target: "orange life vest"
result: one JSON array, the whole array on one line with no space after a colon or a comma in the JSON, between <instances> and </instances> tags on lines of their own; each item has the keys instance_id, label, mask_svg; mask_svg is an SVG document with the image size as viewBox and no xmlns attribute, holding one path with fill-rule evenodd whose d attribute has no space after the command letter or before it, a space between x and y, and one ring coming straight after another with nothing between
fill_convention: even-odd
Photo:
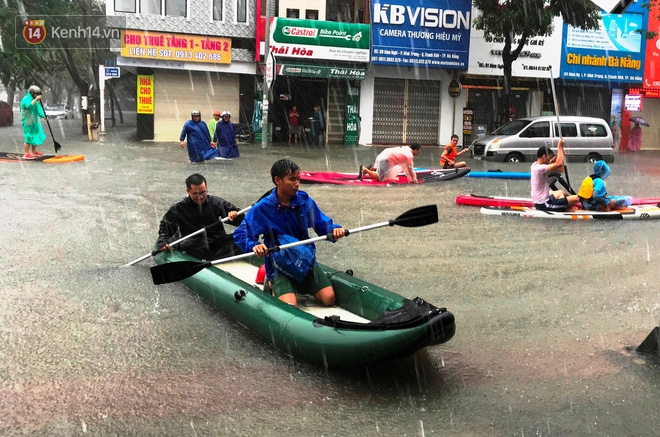
<instances>
[{"instance_id":1,"label":"orange life vest","mask_svg":"<svg viewBox=\"0 0 660 437\"><path fill-rule=\"evenodd\" d=\"M445 162L449 162L452 163L455 161L456 153L456 148L452 145L450 144L445 147L444 151L447 152L447 155L441 158L440 165L444 165Z\"/></svg>"}]
</instances>

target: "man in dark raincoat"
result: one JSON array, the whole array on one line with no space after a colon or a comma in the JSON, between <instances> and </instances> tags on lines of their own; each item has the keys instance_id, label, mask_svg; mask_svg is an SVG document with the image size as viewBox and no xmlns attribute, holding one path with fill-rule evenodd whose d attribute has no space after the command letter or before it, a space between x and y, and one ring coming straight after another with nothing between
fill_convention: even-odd
<instances>
[{"instance_id":1,"label":"man in dark raincoat","mask_svg":"<svg viewBox=\"0 0 660 437\"><path fill-rule=\"evenodd\" d=\"M228 159L234 158L240 156L235 137L235 129L233 124L230 120L231 115L229 111L224 111L222 114L222 120L216 124L216 128L213 141L216 144L221 158Z\"/></svg>"},{"instance_id":2,"label":"man in dark raincoat","mask_svg":"<svg viewBox=\"0 0 660 437\"><path fill-rule=\"evenodd\" d=\"M207 227L205 232L182 242L175 246L175 250L184 251L197 258L211 260L241 254L242 252L234 242L232 233L227 233L223 225L217 222L222 219L228 217L230 225L237 226L241 224L244 216L237 214L239 208L230 202L218 196L209 195L205 178L200 174L194 174L185 179L187 196L172 205L163 218L159 227L157 245L161 251L171 250L169 243Z\"/></svg>"},{"instance_id":3,"label":"man in dark raincoat","mask_svg":"<svg viewBox=\"0 0 660 437\"><path fill-rule=\"evenodd\" d=\"M189 157L191 163L201 162L218 157L218 153L211 141L209 130L205 122L201 120L201 112L195 109L191 113L191 119L184 124L180 137L180 144L183 149L186 145L185 140L187 136L188 153Z\"/></svg>"},{"instance_id":4,"label":"man in dark raincoat","mask_svg":"<svg viewBox=\"0 0 660 437\"><path fill-rule=\"evenodd\" d=\"M28 93L22 100L20 105L21 111L21 119L24 135L24 159L34 159L44 154L37 151L37 146L44 143L46 136L40 124L39 118L46 118L40 101L42 97L42 90L37 86L34 85L29 88ZM30 146L33 151L30 153Z\"/></svg>"}]
</instances>

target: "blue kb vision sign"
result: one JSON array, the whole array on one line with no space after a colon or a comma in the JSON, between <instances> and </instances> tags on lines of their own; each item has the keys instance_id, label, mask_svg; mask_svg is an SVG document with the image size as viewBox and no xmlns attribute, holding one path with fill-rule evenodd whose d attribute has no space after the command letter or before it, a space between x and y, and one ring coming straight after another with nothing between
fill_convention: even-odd
<instances>
[{"instance_id":1,"label":"blue kb vision sign","mask_svg":"<svg viewBox=\"0 0 660 437\"><path fill-rule=\"evenodd\" d=\"M421 66L443 68L467 69L468 65L471 21L471 0L372 0L372 63L379 64Z\"/></svg>"}]
</instances>

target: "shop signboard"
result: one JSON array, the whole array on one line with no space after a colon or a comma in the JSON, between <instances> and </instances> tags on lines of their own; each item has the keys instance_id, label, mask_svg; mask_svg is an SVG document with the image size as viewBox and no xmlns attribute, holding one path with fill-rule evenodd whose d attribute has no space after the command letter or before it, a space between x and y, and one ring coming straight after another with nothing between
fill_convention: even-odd
<instances>
[{"instance_id":1,"label":"shop signboard","mask_svg":"<svg viewBox=\"0 0 660 437\"><path fill-rule=\"evenodd\" d=\"M231 63L231 39L196 35L175 34L136 30L121 30L121 56L152 59L157 60L167 60L227 64Z\"/></svg>"},{"instance_id":2,"label":"shop signboard","mask_svg":"<svg viewBox=\"0 0 660 437\"><path fill-rule=\"evenodd\" d=\"M278 65L278 73L284 76L313 77L318 78L347 79L364 80L366 73L364 69L357 68L320 66L315 65L287 64Z\"/></svg>"},{"instance_id":3,"label":"shop signboard","mask_svg":"<svg viewBox=\"0 0 660 437\"><path fill-rule=\"evenodd\" d=\"M471 22L471 0L372 0L372 30L373 34L372 55L372 63L377 64L402 65L458 69L468 69Z\"/></svg>"},{"instance_id":4,"label":"shop signboard","mask_svg":"<svg viewBox=\"0 0 660 437\"><path fill-rule=\"evenodd\" d=\"M644 88L656 89L660 89L660 33L656 32L656 34L653 38L646 41L644 77ZM647 29L660 29L660 18L656 8L652 8L653 13L649 14Z\"/></svg>"},{"instance_id":5,"label":"shop signboard","mask_svg":"<svg viewBox=\"0 0 660 437\"><path fill-rule=\"evenodd\" d=\"M463 107L463 146L468 147L472 141L473 127L474 109L467 107Z\"/></svg>"},{"instance_id":6,"label":"shop signboard","mask_svg":"<svg viewBox=\"0 0 660 437\"><path fill-rule=\"evenodd\" d=\"M624 103L625 109L632 112L642 112L642 103L643 99L642 95L636 94L626 94L625 96Z\"/></svg>"},{"instance_id":7,"label":"shop signboard","mask_svg":"<svg viewBox=\"0 0 660 437\"><path fill-rule=\"evenodd\" d=\"M154 114L154 76L150 75L137 75L137 113L144 114Z\"/></svg>"},{"instance_id":8,"label":"shop signboard","mask_svg":"<svg viewBox=\"0 0 660 437\"><path fill-rule=\"evenodd\" d=\"M549 77L550 65L555 73L560 70L560 58L561 54L563 21L560 16L553 19L553 32L547 36L538 36L528 39L518 57L512 64L512 77L529 77L533 78L544 77ZM470 36L471 43L470 48L468 74L483 75L503 76L503 66L502 53L505 44L503 39L496 38L487 40L483 30L472 29ZM516 48L520 41L520 35L515 35L512 41L512 51ZM473 18L480 13L479 9L472 7Z\"/></svg>"},{"instance_id":9,"label":"shop signboard","mask_svg":"<svg viewBox=\"0 0 660 437\"><path fill-rule=\"evenodd\" d=\"M321 59L337 61L358 62L369 63L370 31L370 25L360 24L279 18L273 18L270 28L270 51L279 57L287 57L307 59Z\"/></svg>"},{"instance_id":10,"label":"shop signboard","mask_svg":"<svg viewBox=\"0 0 660 437\"><path fill-rule=\"evenodd\" d=\"M346 96L345 125L344 145L356 145L357 143L359 126L359 113L358 111L359 93L357 89L351 88Z\"/></svg>"},{"instance_id":11,"label":"shop signboard","mask_svg":"<svg viewBox=\"0 0 660 437\"><path fill-rule=\"evenodd\" d=\"M644 70L645 40L638 31L646 28L648 9L640 7L637 3L633 3L624 14L608 14L601 10L600 25L597 30L584 30L564 24L561 63L561 78L581 80L638 83L642 82Z\"/></svg>"}]
</instances>

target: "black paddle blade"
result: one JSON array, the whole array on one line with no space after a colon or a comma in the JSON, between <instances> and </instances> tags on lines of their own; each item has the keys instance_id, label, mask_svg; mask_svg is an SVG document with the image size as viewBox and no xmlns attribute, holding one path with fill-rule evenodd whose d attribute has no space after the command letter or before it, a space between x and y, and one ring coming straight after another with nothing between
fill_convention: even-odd
<instances>
[{"instance_id":1,"label":"black paddle blade","mask_svg":"<svg viewBox=\"0 0 660 437\"><path fill-rule=\"evenodd\" d=\"M390 221L390 226L397 225L407 227L420 227L439 222L438 215L437 205L428 205L426 206L417 207L404 213L395 219Z\"/></svg>"},{"instance_id":2,"label":"black paddle blade","mask_svg":"<svg viewBox=\"0 0 660 437\"><path fill-rule=\"evenodd\" d=\"M154 284L157 285L180 281L189 277L197 273L205 268L210 267L212 264L207 262L203 263L192 261L181 261L154 266L150 268Z\"/></svg>"},{"instance_id":3,"label":"black paddle blade","mask_svg":"<svg viewBox=\"0 0 660 437\"><path fill-rule=\"evenodd\" d=\"M54 144L55 153L57 153L62 147L57 141L53 140Z\"/></svg>"}]
</instances>

